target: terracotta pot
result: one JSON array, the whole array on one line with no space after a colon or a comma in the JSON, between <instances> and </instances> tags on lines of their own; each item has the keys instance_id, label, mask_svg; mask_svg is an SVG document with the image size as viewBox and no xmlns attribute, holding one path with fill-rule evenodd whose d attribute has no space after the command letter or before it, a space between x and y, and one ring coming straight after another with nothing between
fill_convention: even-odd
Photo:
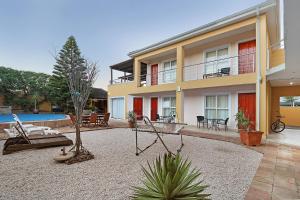
<instances>
[{"instance_id":1,"label":"terracotta pot","mask_svg":"<svg viewBox=\"0 0 300 200\"><path fill-rule=\"evenodd\" d=\"M240 138L242 143L249 146L256 146L261 144L261 141L263 132L257 131L252 131L240 130Z\"/></svg>"},{"instance_id":2,"label":"terracotta pot","mask_svg":"<svg viewBox=\"0 0 300 200\"><path fill-rule=\"evenodd\" d=\"M134 128L134 124L136 124L132 121L128 121L129 125L129 128Z\"/></svg>"}]
</instances>

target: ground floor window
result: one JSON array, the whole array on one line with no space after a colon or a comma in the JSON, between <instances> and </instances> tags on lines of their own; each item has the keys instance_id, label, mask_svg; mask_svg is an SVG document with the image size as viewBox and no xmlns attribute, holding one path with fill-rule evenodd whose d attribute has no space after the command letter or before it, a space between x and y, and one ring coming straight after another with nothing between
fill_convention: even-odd
<instances>
[{"instance_id":1,"label":"ground floor window","mask_svg":"<svg viewBox=\"0 0 300 200\"><path fill-rule=\"evenodd\" d=\"M118 98L112 98L111 101L111 110L112 118L119 119L124 119L124 98L122 97Z\"/></svg>"},{"instance_id":2,"label":"ground floor window","mask_svg":"<svg viewBox=\"0 0 300 200\"><path fill-rule=\"evenodd\" d=\"M163 97L162 102L162 112L163 116L170 116L170 114L172 114L176 113L176 97Z\"/></svg>"},{"instance_id":3,"label":"ground floor window","mask_svg":"<svg viewBox=\"0 0 300 200\"><path fill-rule=\"evenodd\" d=\"M205 117L209 119L225 119L227 118L229 114L228 103L229 102L228 97L229 99L228 95L209 95L211 96L206 96L205 109Z\"/></svg>"}]
</instances>

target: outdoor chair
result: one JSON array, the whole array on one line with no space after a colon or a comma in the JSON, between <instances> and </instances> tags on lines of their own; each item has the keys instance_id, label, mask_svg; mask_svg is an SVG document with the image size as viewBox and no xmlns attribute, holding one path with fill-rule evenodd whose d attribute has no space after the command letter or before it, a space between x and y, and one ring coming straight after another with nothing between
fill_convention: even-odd
<instances>
[{"instance_id":1,"label":"outdoor chair","mask_svg":"<svg viewBox=\"0 0 300 200\"><path fill-rule=\"evenodd\" d=\"M160 114L156 114L156 120L159 121L159 122L164 120L164 117L159 115Z\"/></svg>"},{"instance_id":2,"label":"outdoor chair","mask_svg":"<svg viewBox=\"0 0 300 200\"><path fill-rule=\"evenodd\" d=\"M229 119L229 118L224 119L226 120L218 120L217 123L217 128L220 129L220 126L224 126L224 130L227 131L228 129L228 124L227 126Z\"/></svg>"},{"instance_id":3,"label":"outdoor chair","mask_svg":"<svg viewBox=\"0 0 300 200\"><path fill-rule=\"evenodd\" d=\"M88 125L89 126L93 125L95 127L97 124L97 117L98 117L97 113L92 113L89 120Z\"/></svg>"},{"instance_id":4,"label":"outdoor chair","mask_svg":"<svg viewBox=\"0 0 300 200\"><path fill-rule=\"evenodd\" d=\"M105 127L109 127L109 124L108 124L110 116L110 113L105 113L104 116L104 118L100 120L99 125Z\"/></svg>"},{"instance_id":5,"label":"outdoor chair","mask_svg":"<svg viewBox=\"0 0 300 200\"><path fill-rule=\"evenodd\" d=\"M226 68L221 68L218 73L219 76L227 75L228 77L230 74L230 67L224 67Z\"/></svg>"},{"instance_id":6,"label":"outdoor chair","mask_svg":"<svg viewBox=\"0 0 300 200\"><path fill-rule=\"evenodd\" d=\"M89 125L90 120L90 116L88 115L83 115L81 121L83 127L85 127Z\"/></svg>"},{"instance_id":7,"label":"outdoor chair","mask_svg":"<svg viewBox=\"0 0 300 200\"><path fill-rule=\"evenodd\" d=\"M197 128L201 128L200 127L201 122L202 123L204 128L205 127L205 123L207 128L208 128L208 122L207 118L206 120L204 116L197 116Z\"/></svg>"},{"instance_id":8,"label":"outdoor chair","mask_svg":"<svg viewBox=\"0 0 300 200\"><path fill-rule=\"evenodd\" d=\"M76 116L72 114L69 114L70 119L72 123L71 127L75 126L76 120Z\"/></svg>"}]
</instances>

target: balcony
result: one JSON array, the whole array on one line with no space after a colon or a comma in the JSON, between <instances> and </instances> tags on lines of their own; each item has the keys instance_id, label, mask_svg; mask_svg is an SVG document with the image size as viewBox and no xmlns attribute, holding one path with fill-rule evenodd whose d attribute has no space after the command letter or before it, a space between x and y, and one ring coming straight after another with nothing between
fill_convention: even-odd
<instances>
[{"instance_id":1,"label":"balcony","mask_svg":"<svg viewBox=\"0 0 300 200\"><path fill-rule=\"evenodd\" d=\"M207 61L202 63L195 64L184 66L183 73L183 77L184 81L198 80L205 79L221 77L226 76L232 76L242 74L251 73L255 72L255 52L252 53L244 54L236 56L228 57L212 60Z\"/></svg>"},{"instance_id":2,"label":"balcony","mask_svg":"<svg viewBox=\"0 0 300 200\"><path fill-rule=\"evenodd\" d=\"M134 75L132 74L128 74L130 75L124 74L126 75L118 77L115 79L113 79L109 82L113 85L116 84L120 84L132 82L134 81Z\"/></svg>"}]
</instances>

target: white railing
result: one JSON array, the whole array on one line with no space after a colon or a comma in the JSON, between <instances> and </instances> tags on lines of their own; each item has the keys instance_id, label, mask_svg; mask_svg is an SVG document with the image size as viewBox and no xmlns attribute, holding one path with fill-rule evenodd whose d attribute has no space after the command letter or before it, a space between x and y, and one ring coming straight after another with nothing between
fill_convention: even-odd
<instances>
[{"instance_id":1,"label":"white railing","mask_svg":"<svg viewBox=\"0 0 300 200\"><path fill-rule=\"evenodd\" d=\"M159 73L145 74L140 76L141 80L141 86L147 86L163 84L170 83L175 83L176 81L176 68L168 70L166 70L158 72Z\"/></svg>"},{"instance_id":2,"label":"white railing","mask_svg":"<svg viewBox=\"0 0 300 200\"><path fill-rule=\"evenodd\" d=\"M110 82L111 85L115 84L119 84L131 82L134 80L134 76L132 75L127 75L125 76L119 77L110 81Z\"/></svg>"},{"instance_id":3,"label":"white railing","mask_svg":"<svg viewBox=\"0 0 300 200\"><path fill-rule=\"evenodd\" d=\"M286 40L282 39L281 40L271 45L267 48L267 68L269 69L271 67L270 64L271 56L271 52L278 50L284 49L285 47L285 41Z\"/></svg>"},{"instance_id":4,"label":"white railing","mask_svg":"<svg viewBox=\"0 0 300 200\"><path fill-rule=\"evenodd\" d=\"M184 75L183 79L185 80L183 81L197 80L216 77L228 76L255 72L255 53L256 52L252 53L236 56L219 59L201 63L184 66L184 70L183 71Z\"/></svg>"}]
</instances>

